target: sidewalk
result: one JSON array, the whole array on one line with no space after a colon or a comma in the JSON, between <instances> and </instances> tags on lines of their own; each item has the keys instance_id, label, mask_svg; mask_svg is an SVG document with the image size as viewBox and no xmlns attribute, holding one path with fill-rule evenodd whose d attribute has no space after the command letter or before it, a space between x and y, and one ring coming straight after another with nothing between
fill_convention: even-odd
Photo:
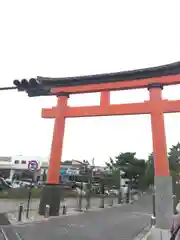
<instances>
[{"instance_id":1,"label":"sidewalk","mask_svg":"<svg viewBox=\"0 0 180 240\"><path fill-rule=\"evenodd\" d=\"M21 221L18 221L18 212L15 212L7 213L7 216L12 225L19 225L33 223L41 222L46 221L53 219L61 218L67 216L71 215L75 215L82 214L86 212L101 211L108 208L119 207L120 207L124 204L114 204L113 206L105 205L104 208L95 207L91 207L91 208L87 210L84 208L82 208L82 211L77 210L79 209L73 208L67 208L67 211L65 215L64 216L61 208L59 216L55 216L45 217L38 214L38 211L34 210L31 210L29 213L29 217L27 220L26 215L26 211L23 212Z\"/></svg>"},{"instance_id":2,"label":"sidewalk","mask_svg":"<svg viewBox=\"0 0 180 240\"><path fill-rule=\"evenodd\" d=\"M51 216L47 218L43 216L39 215L37 211L33 211L33 210L29 212L29 218L26 218L26 211L22 214L22 218L21 221L18 221L18 212L12 213L7 213L7 216L12 225L19 225L31 223L36 223L44 221L47 221L54 218L58 218L69 215L78 214L78 212L74 209L70 209L66 215L62 215L62 212L61 215L52 217Z\"/></svg>"},{"instance_id":3,"label":"sidewalk","mask_svg":"<svg viewBox=\"0 0 180 240\"><path fill-rule=\"evenodd\" d=\"M23 205L25 209L27 205L27 199L11 200L13 199L0 199L0 212L8 212L12 213L13 212L17 212L19 209L20 204L24 204ZM77 198L66 198L65 201L61 201L61 204L62 206L65 202L69 209L70 208L76 208L77 204ZM39 199L31 199L30 204L30 208L31 210L35 210L38 209L39 205ZM91 198L91 205L94 206L98 207L100 204L101 197L97 198ZM109 203L109 199L107 198L105 198L105 204L107 204ZM85 200L83 197L83 203L85 206ZM118 201L115 198L114 202Z\"/></svg>"}]
</instances>

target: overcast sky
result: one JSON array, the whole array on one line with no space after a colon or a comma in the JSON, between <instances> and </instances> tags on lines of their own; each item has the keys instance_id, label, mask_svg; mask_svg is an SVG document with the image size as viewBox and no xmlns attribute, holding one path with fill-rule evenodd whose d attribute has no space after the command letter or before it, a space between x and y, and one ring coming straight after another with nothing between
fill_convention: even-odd
<instances>
[{"instance_id":1,"label":"overcast sky","mask_svg":"<svg viewBox=\"0 0 180 240\"><path fill-rule=\"evenodd\" d=\"M0 86L10 86L14 79L29 78L39 76L59 77L113 72L160 65L180 60L180 16L179 12L180 6L180 0L126 0L72 1L20 0L0 1ZM148 153L152 151L152 146L150 120L149 116L129 116L68 119L66 125L63 159L90 159L95 156L96 164L103 164L109 157L125 151L136 151L138 157L147 158ZM29 98L23 93L11 92L0 92L0 155L14 155L18 154L36 156L49 156L53 129L53 120L41 119L41 108L54 106L57 100L51 97ZM168 147L180 140L180 114L165 114L167 141ZM148 92L144 90L137 90L112 93L111 102L116 103L142 101L148 98ZM85 94L70 97L69 104L74 106L98 104L99 94ZM165 98L174 99L180 99L180 86L166 87L163 94Z\"/></svg>"}]
</instances>

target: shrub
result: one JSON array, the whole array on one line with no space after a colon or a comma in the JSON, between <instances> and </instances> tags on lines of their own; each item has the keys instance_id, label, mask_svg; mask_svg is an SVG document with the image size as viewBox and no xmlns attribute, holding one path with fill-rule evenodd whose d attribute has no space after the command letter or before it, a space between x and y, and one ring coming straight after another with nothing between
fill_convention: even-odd
<instances>
[{"instance_id":1,"label":"shrub","mask_svg":"<svg viewBox=\"0 0 180 240\"><path fill-rule=\"evenodd\" d=\"M29 190L25 188L17 188L15 189L11 188L13 189L8 189L1 192L0 193L0 199L21 199L28 198L29 192ZM32 191L32 198L39 198L41 194L41 189L37 188L33 188Z\"/></svg>"},{"instance_id":2,"label":"shrub","mask_svg":"<svg viewBox=\"0 0 180 240\"><path fill-rule=\"evenodd\" d=\"M29 190L26 188L14 188L16 189L11 188L13 189L2 190L4 191L0 192L0 199L27 199L29 195ZM77 196L76 192L71 190L64 189L62 193L62 198L76 198ZM31 198L40 198L41 194L41 188L32 188ZM103 196L100 194L96 194L92 193L91 196L92 197L97 197L99 198Z\"/></svg>"}]
</instances>

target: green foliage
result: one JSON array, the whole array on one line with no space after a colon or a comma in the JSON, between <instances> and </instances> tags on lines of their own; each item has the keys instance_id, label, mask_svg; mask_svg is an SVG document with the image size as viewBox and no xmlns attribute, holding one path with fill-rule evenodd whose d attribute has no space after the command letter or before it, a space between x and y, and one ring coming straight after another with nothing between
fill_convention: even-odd
<instances>
[{"instance_id":1,"label":"green foliage","mask_svg":"<svg viewBox=\"0 0 180 240\"><path fill-rule=\"evenodd\" d=\"M140 183L141 179L143 182L144 178L144 174L146 165L145 160L139 159L136 157L136 153L132 152L124 152L126 153L121 153L113 160L111 157L108 163L106 163L107 167L111 170L114 181L116 186L119 186L119 181L120 169L122 172L121 177L124 178L129 179L132 186L137 187L141 185Z\"/></svg>"},{"instance_id":2,"label":"green foliage","mask_svg":"<svg viewBox=\"0 0 180 240\"><path fill-rule=\"evenodd\" d=\"M167 157L168 157L170 171L173 181L173 192L177 194L178 195L177 191L179 188L179 184L177 184L177 180L178 182L180 178L180 142L179 142L175 145L174 145L169 149ZM149 153L148 159L145 164L146 164L145 169L144 182L149 186L154 184L154 172L155 174L154 167L154 162L153 153L151 153L150 155ZM179 194L180 196L180 193Z\"/></svg>"},{"instance_id":3,"label":"green foliage","mask_svg":"<svg viewBox=\"0 0 180 240\"><path fill-rule=\"evenodd\" d=\"M146 183L149 187L149 185L153 185L154 183L154 162L153 153L151 153L150 155L149 153L148 160L146 162L145 179Z\"/></svg>"},{"instance_id":4,"label":"green foliage","mask_svg":"<svg viewBox=\"0 0 180 240\"><path fill-rule=\"evenodd\" d=\"M178 142L177 144L172 146L169 150L168 156L170 169L171 170L176 172L180 170L180 164L179 166L180 160L180 143Z\"/></svg>"},{"instance_id":5,"label":"green foliage","mask_svg":"<svg viewBox=\"0 0 180 240\"><path fill-rule=\"evenodd\" d=\"M138 180L139 178L143 173L145 169L145 160L143 160L136 158L136 153L132 152L125 152L127 153L122 153L117 156L116 159L116 166L117 166L124 172L123 177L131 180L134 181Z\"/></svg>"},{"instance_id":6,"label":"green foliage","mask_svg":"<svg viewBox=\"0 0 180 240\"><path fill-rule=\"evenodd\" d=\"M119 170L122 170L124 173L122 177L130 180L132 184L136 185L139 188L146 188L146 187L154 184L154 162L153 153L149 154L148 159L147 161L140 159L137 158L135 152L124 152L126 153L121 153L114 159L110 158L109 162L105 164L107 165L107 167L111 170L113 178L117 180L118 180L117 171L119 174ZM179 142L175 145L174 145L169 149L168 156L167 155L169 162L170 172L173 179L173 183L174 189L177 189L176 182L180 180L180 142Z\"/></svg>"},{"instance_id":7,"label":"green foliage","mask_svg":"<svg viewBox=\"0 0 180 240\"><path fill-rule=\"evenodd\" d=\"M22 189L10 189L4 190L0 192L0 199L14 199L19 200L17 199L27 200L28 198L28 189L22 188L24 189L20 188ZM65 190L65 188L62 195L62 199L67 198L77 198L77 194L74 190L73 192L70 188L70 190ZM38 188L34 188L33 190L32 188L32 199L38 199L40 198L42 189ZM100 198L101 196L101 194L99 194L91 193L91 197Z\"/></svg>"},{"instance_id":8,"label":"green foliage","mask_svg":"<svg viewBox=\"0 0 180 240\"><path fill-rule=\"evenodd\" d=\"M1 198L6 199L24 199L28 198L28 196L29 190L25 188L17 188L13 189L10 189L4 190L0 192L0 200ZM39 198L41 194L41 189L37 188L33 188L32 191L32 198Z\"/></svg>"},{"instance_id":9,"label":"green foliage","mask_svg":"<svg viewBox=\"0 0 180 240\"><path fill-rule=\"evenodd\" d=\"M179 142L175 145L174 145L169 149L168 156L170 171L172 177L173 187L173 195L174 193L179 201L180 199L180 189L179 185L180 175L180 144Z\"/></svg>"}]
</instances>

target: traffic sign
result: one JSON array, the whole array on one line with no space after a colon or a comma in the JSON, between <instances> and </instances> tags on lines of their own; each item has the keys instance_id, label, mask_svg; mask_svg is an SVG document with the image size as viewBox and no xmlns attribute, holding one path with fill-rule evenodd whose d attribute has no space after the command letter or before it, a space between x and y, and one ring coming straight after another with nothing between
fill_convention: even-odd
<instances>
[{"instance_id":1,"label":"traffic sign","mask_svg":"<svg viewBox=\"0 0 180 240\"><path fill-rule=\"evenodd\" d=\"M63 169L60 169L60 174L62 175L66 174L67 171Z\"/></svg>"},{"instance_id":2,"label":"traffic sign","mask_svg":"<svg viewBox=\"0 0 180 240\"><path fill-rule=\"evenodd\" d=\"M29 160L28 168L30 171L34 171L38 169L38 162L35 160L31 160L30 162Z\"/></svg>"}]
</instances>

